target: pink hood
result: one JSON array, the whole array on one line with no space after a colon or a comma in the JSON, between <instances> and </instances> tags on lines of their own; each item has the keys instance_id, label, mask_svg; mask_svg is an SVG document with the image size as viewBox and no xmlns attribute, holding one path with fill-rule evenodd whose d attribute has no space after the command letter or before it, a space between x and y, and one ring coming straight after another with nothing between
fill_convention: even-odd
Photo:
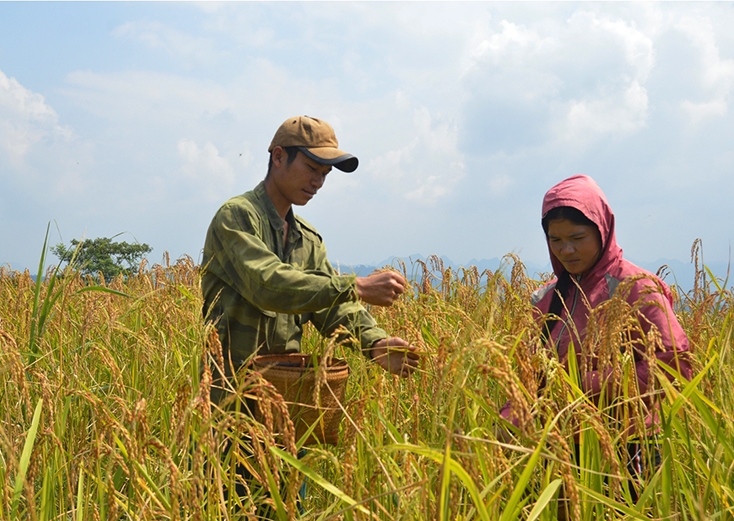
<instances>
[{"instance_id":1,"label":"pink hood","mask_svg":"<svg viewBox=\"0 0 734 521\"><path fill-rule=\"evenodd\" d=\"M565 180L556 185L547 192L543 200L542 215L544 216L552 209L563 206L572 207L577 209L598 226L602 241L602 255L589 274L602 274L611 263L622 259L622 250L616 243L614 215L603 192L593 179L585 175L576 175ZM549 246L549 253L555 274L559 277L565 270L562 264L551 251Z\"/></svg>"}]
</instances>

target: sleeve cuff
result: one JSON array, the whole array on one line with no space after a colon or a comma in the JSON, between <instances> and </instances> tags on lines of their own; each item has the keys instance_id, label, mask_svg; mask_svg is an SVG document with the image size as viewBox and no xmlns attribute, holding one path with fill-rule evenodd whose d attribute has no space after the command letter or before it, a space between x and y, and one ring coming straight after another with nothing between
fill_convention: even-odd
<instances>
[{"instance_id":1,"label":"sleeve cuff","mask_svg":"<svg viewBox=\"0 0 734 521\"><path fill-rule=\"evenodd\" d=\"M369 350L375 342L389 337L386 332L379 328L375 327L363 332L360 337L360 340L362 352L366 358L371 359L369 352Z\"/></svg>"},{"instance_id":2,"label":"sleeve cuff","mask_svg":"<svg viewBox=\"0 0 734 521\"><path fill-rule=\"evenodd\" d=\"M350 301L356 301L358 298L356 288L356 275L337 275L332 277L332 285L339 295L349 294L349 297L345 300Z\"/></svg>"}]
</instances>

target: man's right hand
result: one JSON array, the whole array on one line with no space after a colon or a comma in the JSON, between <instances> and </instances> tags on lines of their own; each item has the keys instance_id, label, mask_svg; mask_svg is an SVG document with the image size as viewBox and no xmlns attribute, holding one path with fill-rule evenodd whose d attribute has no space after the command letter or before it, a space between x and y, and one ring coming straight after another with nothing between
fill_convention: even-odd
<instances>
[{"instance_id":1,"label":"man's right hand","mask_svg":"<svg viewBox=\"0 0 734 521\"><path fill-rule=\"evenodd\" d=\"M369 354L370 358L387 371L405 378L414 372L418 367L421 358L417 348L411 345L406 341L398 337L393 337L376 341L369 350Z\"/></svg>"},{"instance_id":2,"label":"man's right hand","mask_svg":"<svg viewBox=\"0 0 734 521\"><path fill-rule=\"evenodd\" d=\"M359 299L369 304L381 306L390 306L406 290L406 282L404 277L400 274L394 271L384 271L382 272L374 273L366 277L357 277L356 282L356 288Z\"/></svg>"}]
</instances>

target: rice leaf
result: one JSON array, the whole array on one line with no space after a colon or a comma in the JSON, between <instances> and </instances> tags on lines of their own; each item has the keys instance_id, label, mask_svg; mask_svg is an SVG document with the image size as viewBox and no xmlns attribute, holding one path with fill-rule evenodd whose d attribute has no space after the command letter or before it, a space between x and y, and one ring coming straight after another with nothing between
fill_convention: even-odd
<instances>
[{"instance_id":1,"label":"rice leaf","mask_svg":"<svg viewBox=\"0 0 734 521\"><path fill-rule=\"evenodd\" d=\"M77 493L76 516L76 521L85 521L84 510L84 476L85 476L83 468L80 469L77 487Z\"/></svg>"},{"instance_id":2,"label":"rice leaf","mask_svg":"<svg viewBox=\"0 0 734 521\"><path fill-rule=\"evenodd\" d=\"M517 481L514 489L501 517L501 521L508 521L516 516L516 510L526 490L527 486L539 460L541 452L545 444L545 440L554 422L549 421L540 439L536 448L529 458L521 475Z\"/></svg>"},{"instance_id":3,"label":"rice leaf","mask_svg":"<svg viewBox=\"0 0 734 521\"><path fill-rule=\"evenodd\" d=\"M449 504L448 500L450 493L451 463L452 463L451 452L451 437L449 434L446 438L445 446L442 457L441 479L440 488L440 498L439 503L440 521L447 520L449 515Z\"/></svg>"},{"instance_id":4,"label":"rice leaf","mask_svg":"<svg viewBox=\"0 0 734 521\"><path fill-rule=\"evenodd\" d=\"M550 502L552 500L562 483L562 478L557 478L546 487L538 498L535 505L528 516L527 521L535 521L540 515Z\"/></svg>"},{"instance_id":5,"label":"rice leaf","mask_svg":"<svg viewBox=\"0 0 734 521\"><path fill-rule=\"evenodd\" d=\"M369 510L338 488L329 482L305 464L290 454L274 446L270 446L270 451L275 455L296 469L314 482L345 503L357 509L366 515L370 515Z\"/></svg>"},{"instance_id":6,"label":"rice leaf","mask_svg":"<svg viewBox=\"0 0 734 521\"><path fill-rule=\"evenodd\" d=\"M24 445L19 464L19 469L15 479L14 489L11 504L10 519L15 519L18 505L20 499L34 444L40 420L43 404L43 400L39 399L35 409L31 425L25 440Z\"/></svg>"},{"instance_id":7,"label":"rice leaf","mask_svg":"<svg viewBox=\"0 0 734 521\"><path fill-rule=\"evenodd\" d=\"M33 303L31 318L29 340L29 365L33 364L37 357L38 346L37 342L38 330L38 315L40 295L44 274L45 261L48 241L48 236L50 228L50 221L47 227L37 273L35 281Z\"/></svg>"},{"instance_id":8,"label":"rice leaf","mask_svg":"<svg viewBox=\"0 0 734 521\"><path fill-rule=\"evenodd\" d=\"M445 452L430 448L416 445L415 444L396 444L385 447L385 449L390 451L405 450L415 454L427 457L438 463L447 465L449 471L457 476L466 488L470 495L481 519L487 521L491 519L485 505L482 500L479 490L469 474L459 463L451 458L446 458Z\"/></svg>"},{"instance_id":9,"label":"rice leaf","mask_svg":"<svg viewBox=\"0 0 734 521\"><path fill-rule=\"evenodd\" d=\"M284 504L279 490L272 473L268 467L268 465L264 465L263 469L266 475L269 488L270 495L274 502L276 507L276 514L279 521L285 521L289 518L286 514ZM275 448L271 446L271 451Z\"/></svg>"},{"instance_id":10,"label":"rice leaf","mask_svg":"<svg viewBox=\"0 0 734 521\"><path fill-rule=\"evenodd\" d=\"M96 285L92 286L86 286L78 290L74 294L76 295L92 291L112 294L118 296L126 298L133 298L132 296L123 292L110 288L103 286Z\"/></svg>"}]
</instances>

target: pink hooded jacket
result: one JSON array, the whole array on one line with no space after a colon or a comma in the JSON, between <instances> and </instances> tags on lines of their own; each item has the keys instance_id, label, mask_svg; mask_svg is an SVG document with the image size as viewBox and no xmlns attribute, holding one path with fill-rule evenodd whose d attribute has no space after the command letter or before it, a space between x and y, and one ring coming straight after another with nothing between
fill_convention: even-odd
<instances>
[{"instance_id":1,"label":"pink hooded jacket","mask_svg":"<svg viewBox=\"0 0 734 521\"><path fill-rule=\"evenodd\" d=\"M655 355L657 359L674 368L686 379L690 379L692 372L688 356L688 339L675 316L672 306L672 298L669 288L654 275L624 259L620 248L616 241L614 215L603 192L592 178L584 175L576 175L561 182L549 190L544 197L542 209L543 217L552 209L563 206L572 207L580 211L598 227L601 237L602 249L600 258L590 270L580 276L572 276L582 291L580 296L577 285L571 282L564 298L565 305L559 315L561 319L552 330L549 346L555 346L559 360L566 360L570 341L574 342L580 369L581 365L580 346L586 334L590 310L612 297L622 281L629 277L642 274L648 275L635 281L626 299L632 306L644 297L643 302L651 303L640 308L640 324L646 335L653 323L659 331L662 341L662 348L657 349ZM558 278L533 293L533 303L542 315L548 314ZM643 394L647 391L650 369L643 353L634 352L639 391ZM605 377L592 370L586 374L582 384L585 392L591 396L599 395ZM565 271L563 265L548 247L554 272L559 278ZM502 417L512 418L511 407L509 402L501 411ZM575 327L569 327L569 313Z\"/></svg>"}]
</instances>

